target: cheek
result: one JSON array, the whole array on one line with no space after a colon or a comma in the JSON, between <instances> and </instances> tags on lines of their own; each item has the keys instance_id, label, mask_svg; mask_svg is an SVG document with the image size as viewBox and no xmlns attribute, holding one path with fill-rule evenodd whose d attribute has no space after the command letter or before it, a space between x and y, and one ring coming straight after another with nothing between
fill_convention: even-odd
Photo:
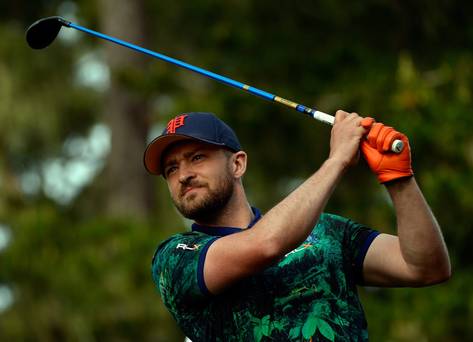
<instances>
[{"instance_id":1,"label":"cheek","mask_svg":"<svg viewBox=\"0 0 473 342\"><path fill-rule=\"evenodd\" d=\"M168 189L171 196L171 197L175 198L178 190L177 189L179 188L177 188L175 183L171 182L168 179L167 183Z\"/></svg>"},{"instance_id":2,"label":"cheek","mask_svg":"<svg viewBox=\"0 0 473 342\"><path fill-rule=\"evenodd\" d=\"M212 168L205 170L205 172L200 173L201 179L213 184L214 182L220 178L222 173L225 171L218 167L214 167L216 168Z\"/></svg>"},{"instance_id":3,"label":"cheek","mask_svg":"<svg viewBox=\"0 0 473 342\"><path fill-rule=\"evenodd\" d=\"M220 187L228 182L231 178L231 174L228 169L224 168L221 168L217 174L216 172L210 183L212 188L214 189L218 187Z\"/></svg>"}]
</instances>

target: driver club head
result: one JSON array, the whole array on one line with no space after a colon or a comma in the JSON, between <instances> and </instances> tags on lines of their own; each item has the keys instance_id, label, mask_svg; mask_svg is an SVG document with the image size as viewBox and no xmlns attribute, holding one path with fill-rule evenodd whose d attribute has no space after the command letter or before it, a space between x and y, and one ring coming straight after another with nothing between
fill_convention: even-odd
<instances>
[{"instance_id":1,"label":"driver club head","mask_svg":"<svg viewBox=\"0 0 473 342\"><path fill-rule=\"evenodd\" d=\"M70 22L58 16L54 16L50 17L44 18L35 22L27 29L26 34L26 39L30 47L34 49L42 49L50 45L54 40L57 36L62 26L69 26Z\"/></svg>"}]
</instances>

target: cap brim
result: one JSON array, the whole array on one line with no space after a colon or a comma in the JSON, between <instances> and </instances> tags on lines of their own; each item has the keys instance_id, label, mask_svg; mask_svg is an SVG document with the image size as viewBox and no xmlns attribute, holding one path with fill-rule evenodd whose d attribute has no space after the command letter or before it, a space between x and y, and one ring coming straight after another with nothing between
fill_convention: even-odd
<instances>
[{"instance_id":1,"label":"cap brim","mask_svg":"<svg viewBox=\"0 0 473 342\"><path fill-rule=\"evenodd\" d=\"M158 137L153 140L147 147L144 154L144 165L147 171L152 174L159 175L161 174L161 160L163 152L172 144L180 141L194 139L183 135L174 134L172 135L167 135Z\"/></svg>"}]
</instances>

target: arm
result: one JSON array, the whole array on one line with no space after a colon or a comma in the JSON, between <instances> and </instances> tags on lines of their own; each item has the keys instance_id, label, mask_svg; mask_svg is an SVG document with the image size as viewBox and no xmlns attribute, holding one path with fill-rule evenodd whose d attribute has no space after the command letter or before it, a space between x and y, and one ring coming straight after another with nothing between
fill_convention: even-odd
<instances>
[{"instance_id":1,"label":"arm","mask_svg":"<svg viewBox=\"0 0 473 342\"><path fill-rule=\"evenodd\" d=\"M361 119L356 113L347 117L347 113L338 111L332 131L330 156L323 164L320 169L281 202L273 208L252 228L239 233L223 237L215 241L208 250L204 266L204 277L207 287L211 293L218 293L233 282L262 270L275 262L305 240L312 230L332 193L346 169L357 161L359 146L362 137L367 130L360 126Z\"/></svg>"},{"instance_id":2,"label":"arm","mask_svg":"<svg viewBox=\"0 0 473 342\"><path fill-rule=\"evenodd\" d=\"M414 178L413 177L406 179L402 179L388 184L387 188L396 210L398 236L382 234L375 239L369 249L365 258L363 271L365 284L383 286L422 286L435 284L449 279L451 272L449 257L439 226L433 214L427 204Z\"/></svg>"},{"instance_id":3,"label":"arm","mask_svg":"<svg viewBox=\"0 0 473 342\"><path fill-rule=\"evenodd\" d=\"M450 263L447 250L438 224L415 181L411 167L411 159L409 143L405 136L381 124L374 124L369 133L367 141L362 143L363 154L373 172L377 175L380 182L386 185L396 211L398 236L383 234L379 235L372 243L366 255L363 266L363 275L366 284L382 286L422 286L434 284L447 280L451 274ZM400 154L396 154L386 151L391 139L401 138L405 144L405 150Z\"/></svg>"}]
</instances>

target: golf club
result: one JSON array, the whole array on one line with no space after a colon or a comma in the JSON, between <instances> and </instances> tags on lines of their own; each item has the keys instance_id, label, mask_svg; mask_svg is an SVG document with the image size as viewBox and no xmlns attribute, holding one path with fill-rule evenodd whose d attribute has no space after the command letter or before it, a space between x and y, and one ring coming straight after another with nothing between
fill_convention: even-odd
<instances>
[{"instance_id":1,"label":"golf club","mask_svg":"<svg viewBox=\"0 0 473 342\"><path fill-rule=\"evenodd\" d=\"M192 71L236 88L244 90L252 94L273 102L277 102L292 108L302 113L304 113L315 119L328 124L333 125L335 117L325 113L294 102L229 78L206 70L164 55L121 40L89 29L73 23L58 16L53 16L38 20L31 25L27 30L26 35L26 39L30 47L34 49L42 49L50 45L57 36L62 26L69 27L86 33L95 37L101 38L151 56L164 61ZM391 152L400 153L404 147L404 143L400 140L394 140L391 146Z\"/></svg>"}]
</instances>

